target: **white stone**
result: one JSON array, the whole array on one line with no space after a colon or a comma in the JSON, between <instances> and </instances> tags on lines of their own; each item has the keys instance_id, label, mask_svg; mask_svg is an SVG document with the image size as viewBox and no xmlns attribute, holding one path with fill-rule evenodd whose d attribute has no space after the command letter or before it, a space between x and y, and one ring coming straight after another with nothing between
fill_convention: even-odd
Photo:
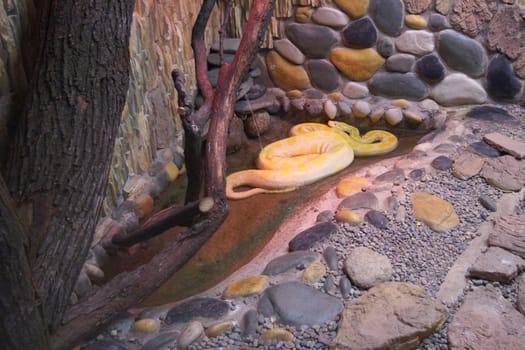
<instances>
[{"instance_id":1,"label":"white stone","mask_svg":"<svg viewBox=\"0 0 525 350\"><path fill-rule=\"evenodd\" d=\"M390 125L394 126L398 124L403 120L403 116L401 108L391 108L387 110L386 111L384 115L385 119Z\"/></svg>"},{"instance_id":2,"label":"white stone","mask_svg":"<svg viewBox=\"0 0 525 350\"><path fill-rule=\"evenodd\" d=\"M323 108L326 115L329 119L333 119L336 117L337 113L337 108L334 103L330 100L326 100L324 103Z\"/></svg>"},{"instance_id":3,"label":"white stone","mask_svg":"<svg viewBox=\"0 0 525 350\"><path fill-rule=\"evenodd\" d=\"M343 94L349 98L354 98L356 99L365 97L369 95L369 91L367 86L354 82L348 82L345 86L342 92Z\"/></svg>"},{"instance_id":4,"label":"white stone","mask_svg":"<svg viewBox=\"0 0 525 350\"><path fill-rule=\"evenodd\" d=\"M353 283L359 287L368 289L384 282L391 280L393 271L390 261L386 256L378 253L366 247L356 247L349 254L344 263L344 270Z\"/></svg>"},{"instance_id":5,"label":"white stone","mask_svg":"<svg viewBox=\"0 0 525 350\"><path fill-rule=\"evenodd\" d=\"M353 115L358 118L363 118L369 115L371 111L371 108L369 103L365 101L358 101L353 105L352 109Z\"/></svg>"},{"instance_id":6,"label":"white stone","mask_svg":"<svg viewBox=\"0 0 525 350\"><path fill-rule=\"evenodd\" d=\"M371 122L375 124L383 118L385 111L383 107L379 107L371 112L369 116Z\"/></svg>"},{"instance_id":7,"label":"white stone","mask_svg":"<svg viewBox=\"0 0 525 350\"><path fill-rule=\"evenodd\" d=\"M418 105L420 109L425 111L434 112L438 111L440 108L440 107L434 100L430 99L426 99L424 100L419 102Z\"/></svg>"},{"instance_id":8,"label":"white stone","mask_svg":"<svg viewBox=\"0 0 525 350\"><path fill-rule=\"evenodd\" d=\"M487 98L487 94L480 83L470 78L466 75L462 73L453 73L445 78L445 79L434 87L430 94L430 96L440 104L449 106L452 105L475 104L480 104L485 102Z\"/></svg>"},{"instance_id":9,"label":"white stone","mask_svg":"<svg viewBox=\"0 0 525 350\"><path fill-rule=\"evenodd\" d=\"M408 30L398 37L395 42L396 48L400 51L414 54L420 56L434 51L434 35L428 32L417 30Z\"/></svg>"}]
</instances>

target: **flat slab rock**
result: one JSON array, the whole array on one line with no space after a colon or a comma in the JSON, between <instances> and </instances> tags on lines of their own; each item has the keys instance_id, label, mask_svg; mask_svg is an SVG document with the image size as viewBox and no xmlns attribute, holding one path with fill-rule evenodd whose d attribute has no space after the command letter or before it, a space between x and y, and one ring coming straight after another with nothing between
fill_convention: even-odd
<instances>
[{"instance_id":1,"label":"flat slab rock","mask_svg":"<svg viewBox=\"0 0 525 350\"><path fill-rule=\"evenodd\" d=\"M295 251L278 257L269 262L262 273L264 275L272 276L277 275L298 267L300 265L305 265L314 261L321 259L321 254L315 252L305 251Z\"/></svg>"},{"instance_id":2,"label":"flat slab rock","mask_svg":"<svg viewBox=\"0 0 525 350\"><path fill-rule=\"evenodd\" d=\"M343 304L339 299L324 293L310 286L297 282L287 282L266 289L258 304L258 312L267 317L276 315L282 323L295 326L308 325L318 325L336 318L343 309Z\"/></svg>"},{"instance_id":3,"label":"flat slab rock","mask_svg":"<svg viewBox=\"0 0 525 350\"><path fill-rule=\"evenodd\" d=\"M422 340L434 333L441 327L447 318L447 309L440 303L432 300L423 288L412 284L399 282L386 282L371 289L364 295L356 300L347 304L342 314L336 338L331 345L331 349L362 349L373 350L378 349L409 349L416 348Z\"/></svg>"},{"instance_id":4,"label":"flat slab rock","mask_svg":"<svg viewBox=\"0 0 525 350\"><path fill-rule=\"evenodd\" d=\"M291 251L306 250L313 246L316 242L320 241L333 234L337 232L338 226L331 222L324 222L315 225L301 232L292 239L289 243L289 250Z\"/></svg>"},{"instance_id":5,"label":"flat slab rock","mask_svg":"<svg viewBox=\"0 0 525 350\"><path fill-rule=\"evenodd\" d=\"M489 246L496 246L507 250L521 257L525 257L525 215L506 215L508 216L503 216L496 220L493 230L489 236L488 242Z\"/></svg>"},{"instance_id":6,"label":"flat slab rock","mask_svg":"<svg viewBox=\"0 0 525 350\"><path fill-rule=\"evenodd\" d=\"M478 257L475 261L473 265L469 270L469 277L480 278L491 281L496 281L504 283L510 283L525 266L525 260L499 247L489 247L487 251Z\"/></svg>"},{"instance_id":7,"label":"flat slab rock","mask_svg":"<svg viewBox=\"0 0 525 350\"><path fill-rule=\"evenodd\" d=\"M518 159L522 159L525 158L525 143L512 139L509 137L496 132L484 135L483 139L487 143L491 145L499 150L509 154L513 156Z\"/></svg>"},{"instance_id":8,"label":"flat slab rock","mask_svg":"<svg viewBox=\"0 0 525 350\"><path fill-rule=\"evenodd\" d=\"M505 299L497 289L491 286L480 288L468 293L463 304L457 312L448 328L449 348L453 350L473 349L480 350L509 349L523 349L525 342L525 316L518 312L510 302Z\"/></svg>"}]
</instances>

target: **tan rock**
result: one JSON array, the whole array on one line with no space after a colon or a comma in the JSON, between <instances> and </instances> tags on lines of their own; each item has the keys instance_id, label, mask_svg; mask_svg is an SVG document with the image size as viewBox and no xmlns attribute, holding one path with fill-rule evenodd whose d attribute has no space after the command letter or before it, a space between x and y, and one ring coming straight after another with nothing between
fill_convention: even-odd
<instances>
[{"instance_id":1,"label":"tan rock","mask_svg":"<svg viewBox=\"0 0 525 350\"><path fill-rule=\"evenodd\" d=\"M135 207L135 209L139 218L143 218L149 215L153 210L154 205L154 201L152 197L148 194L143 194L138 196L133 199Z\"/></svg>"},{"instance_id":2,"label":"tan rock","mask_svg":"<svg viewBox=\"0 0 525 350\"><path fill-rule=\"evenodd\" d=\"M206 335L209 337L216 337L221 335L232 328L233 328L233 322L231 321L223 321L209 326L206 330Z\"/></svg>"},{"instance_id":3,"label":"tan rock","mask_svg":"<svg viewBox=\"0 0 525 350\"><path fill-rule=\"evenodd\" d=\"M147 319L142 319L135 322L132 327L132 330L136 332L143 333L153 333L157 331L160 327L160 324L158 320L149 318L145 318Z\"/></svg>"},{"instance_id":4,"label":"tan rock","mask_svg":"<svg viewBox=\"0 0 525 350\"><path fill-rule=\"evenodd\" d=\"M352 18L358 18L364 16L366 13L368 8L369 2L368 0L334 0L335 3L345 12Z\"/></svg>"},{"instance_id":5,"label":"tan rock","mask_svg":"<svg viewBox=\"0 0 525 350\"><path fill-rule=\"evenodd\" d=\"M356 81L363 81L371 78L384 63L385 59L378 54L374 49L360 49L340 48L341 47L332 49L330 55L330 59L338 69L350 79Z\"/></svg>"},{"instance_id":6,"label":"tan rock","mask_svg":"<svg viewBox=\"0 0 525 350\"><path fill-rule=\"evenodd\" d=\"M270 127L271 118L269 113L265 110L260 110L251 115L248 116L244 122L244 129L246 133L249 137L258 137L268 131Z\"/></svg>"},{"instance_id":7,"label":"tan rock","mask_svg":"<svg viewBox=\"0 0 525 350\"><path fill-rule=\"evenodd\" d=\"M232 283L228 285L225 289L223 293L223 298L227 299L247 296L255 294L262 292L267 285L268 281L268 276L262 275L258 275L245 278Z\"/></svg>"},{"instance_id":8,"label":"tan rock","mask_svg":"<svg viewBox=\"0 0 525 350\"><path fill-rule=\"evenodd\" d=\"M329 119L333 119L336 117L337 113L337 108L335 104L330 100L326 100L323 105L323 108L324 112Z\"/></svg>"},{"instance_id":9,"label":"tan rock","mask_svg":"<svg viewBox=\"0 0 525 350\"><path fill-rule=\"evenodd\" d=\"M405 121L412 125L418 125L423 121L423 117L419 114L415 112L407 110L403 110L402 115L403 113L404 119Z\"/></svg>"},{"instance_id":10,"label":"tan rock","mask_svg":"<svg viewBox=\"0 0 525 350\"><path fill-rule=\"evenodd\" d=\"M164 169L167 175L170 182L174 181L178 176L179 174L179 170L177 166L171 161L166 164Z\"/></svg>"},{"instance_id":11,"label":"tan rock","mask_svg":"<svg viewBox=\"0 0 525 350\"><path fill-rule=\"evenodd\" d=\"M441 303L433 301L424 289L413 284L397 282L385 282L371 289L365 294L354 301L347 303L340 320L337 335L330 348L339 350L348 349L417 349L422 340L439 330L447 318L447 310Z\"/></svg>"},{"instance_id":12,"label":"tan rock","mask_svg":"<svg viewBox=\"0 0 525 350\"><path fill-rule=\"evenodd\" d=\"M272 51L267 54L266 61L269 73L274 83L279 87L285 90L290 90L297 89L301 90L309 87L310 83L306 70L301 66L292 64L281 56L276 51Z\"/></svg>"},{"instance_id":13,"label":"tan rock","mask_svg":"<svg viewBox=\"0 0 525 350\"><path fill-rule=\"evenodd\" d=\"M313 283L319 281L326 273L326 266L319 262L314 262L312 263L306 267L303 273L303 278L305 281Z\"/></svg>"},{"instance_id":14,"label":"tan rock","mask_svg":"<svg viewBox=\"0 0 525 350\"><path fill-rule=\"evenodd\" d=\"M298 98L303 96L303 92L300 90L295 89L293 90L288 90L290 91L286 92L286 96L290 98Z\"/></svg>"},{"instance_id":15,"label":"tan rock","mask_svg":"<svg viewBox=\"0 0 525 350\"><path fill-rule=\"evenodd\" d=\"M312 7L306 6L297 6L295 14L295 18L296 22L301 23L305 23L309 22L314 10L313 9Z\"/></svg>"},{"instance_id":16,"label":"tan rock","mask_svg":"<svg viewBox=\"0 0 525 350\"><path fill-rule=\"evenodd\" d=\"M484 141L501 151L502 151L511 155L518 159L522 159L525 158L525 143L511 138L505 135L503 135L497 132L493 132L483 136Z\"/></svg>"},{"instance_id":17,"label":"tan rock","mask_svg":"<svg viewBox=\"0 0 525 350\"><path fill-rule=\"evenodd\" d=\"M399 107L406 108L410 106L410 102L408 100L404 99L397 99L393 101L392 100L392 104Z\"/></svg>"},{"instance_id":18,"label":"tan rock","mask_svg":"<svg viewBox=\"0 0 525 350\"><path fill-rule=\"evenodd\" d=\"M454 162L453 169L453 173L456 177L464 180L472 177L478 174L481 170L484 163L484 159L470 152L466 153L460 154L458 158Z\"/></svg>"},{"instance_id":19,"label":"tan rock","mask_svg":"<svg viewBox=\"0 0 525 350\"><path fill-rule=\"evenodd\" d=\"M335 92L328 94L328 98L335 102L338 102L342 100L343 96L340 92Z\"/></svg>"},{"instance_id":20,"label":"tan rock","mask_svg":"<svg viewBox=\"0 0 525 350\"><path fill-rule=\"evenodd\" d=\"M346 197L358 192L361 192L369 183L368 179L364 177L355 176L351 175L343 179L337 184L336 188L336 192L339 197Z\"/></svg>"},{"instance_id":21,"label":"tan rock","mask_svg":"<svg viewBox=\"0 0 525 350\"><path fill-rule=\"evenodd\" d=\"M353 210L348 209L344 209L342 210L337 210L335 214L335 217L336 221L344 223L348 223L352 225L357 225L364 221L362 220L364 219L362 215Z\"/></svg>"},{"instance_id":22,"label":"tan rock","mask_svg":"<svg viewBox=\"0 0 525 350\"><path fill-rule=\"evenodd\" d=\"M451 0L436 0L435 7L436 11L440 13L441 14L446 15L449 13L451 5Z\"/></svg>"},{"instance_id":23,"label":"tan rock","mask_svg":"<svg viewBox=\"0 0 525 350\"><path fill-rule=\"evenodd\" d=\"M423 16L417 15L407 15L405 18L405 24L409 27L415 29L423 29L427 27L427 21Z\"/></svg>"},{"instance_id":24,"label":"tan rock","mask_svg":"<svg viewBox=\"0 0 525 350\"><path fill-rule=\"evenodd\" d=\"M427 10L432 3L432 0L404 0L406 11L411 14L419 14Z\"/></svg>"},{"instance_id":25,"label":"tan rock","mask_svg":"<svg viewBox=\"0 0 525 350\"><path fill-rule=\"evenodd\" d=\"M291 342L294 338L292 333L285 329L281 328L273 328L268 330L261 335L261 339L265 341L273 341L271 340L278 341Z\"/></svg>"},{"instance_id":26,"label":"tan rock","mask_svg":"<svg viewBox=\"0 0 525 350\"><path fill-rule=\"evenodd\" d=\"M421 192L417 192L412 195L412 202L415 218L420 221L428 225L433 230L439 232L443 232L453 228L459 225L459 219L452 205L446 201L432 194Z\"/></svg>"}]
</instances>

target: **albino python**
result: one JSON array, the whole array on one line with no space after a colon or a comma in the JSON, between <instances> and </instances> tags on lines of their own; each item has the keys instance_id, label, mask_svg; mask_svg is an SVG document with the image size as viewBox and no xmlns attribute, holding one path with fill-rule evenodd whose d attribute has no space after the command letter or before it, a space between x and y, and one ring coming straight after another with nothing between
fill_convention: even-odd
<instances>
[{"instance_id":1,"label":"albino python","mask_svg":"<svg viewBox=\"0 0 525 350\"><path fill-rule=\"evenodd\" d=\"M272 143L264 147L257 158L257 169L244 170L230 174L226 181L226 194L229 199L242 199L260 193L275 193L295 190L299 186L312 183L342 170L352 163L354 156L368 156L384 154L390 152L396 148L398 144L396 136L386 131L378 130L372 130L361 136L358 129L343 122L329 121L327 125L316 123L304 123L294 126L290 131L290 137ZM237 187L249 186L253 188L241 191L234 191Z\"/></svg>"}]
</instances>

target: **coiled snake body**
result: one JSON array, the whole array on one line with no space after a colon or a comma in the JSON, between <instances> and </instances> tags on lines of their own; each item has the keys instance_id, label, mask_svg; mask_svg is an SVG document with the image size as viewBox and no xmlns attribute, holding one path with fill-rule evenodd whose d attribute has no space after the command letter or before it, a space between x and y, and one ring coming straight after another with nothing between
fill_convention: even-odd
<instances>
[{"instance_id":1,"label":"coiled snake body","mask_svg":"<svg viewBox=\"0 0 525 350\"><path fill-rule=\"evenodd\" d=\"M273 193L291 191L300 186L312 183L342 170L351 164L355 156L368 156L384 154L390 152L396 148L398 143L396 136L386 131L378 130L373 130L361 136L358 129L343 122L329 121L328 125L317 123L304 123L294 126L290 131L290 137L272 143L264 147L257 158L257 169L244 170L230 174L227 178L226 185L226 194L229 199L241 199L261 193ZM234 191L234 189L242 186L248 186L253 188L243 191Z\"/></svg>"}]
</instances>

